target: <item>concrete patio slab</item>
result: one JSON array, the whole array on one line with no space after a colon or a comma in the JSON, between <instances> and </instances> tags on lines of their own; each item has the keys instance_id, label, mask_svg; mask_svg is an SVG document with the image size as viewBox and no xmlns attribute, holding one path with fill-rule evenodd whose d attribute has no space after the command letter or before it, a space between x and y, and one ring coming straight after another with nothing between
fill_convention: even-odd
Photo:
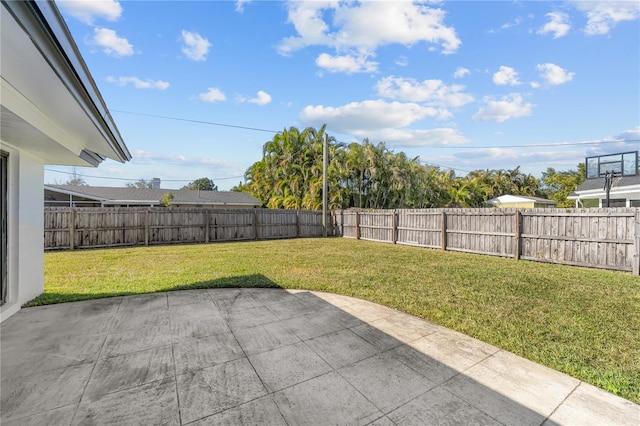
<instances>
[{"instance_id":1,"label":"concrete patio slab","mask_svg":"<svg viewBox=\"0 0 640 426\"><path fill-rule=\"evenodd\" d=\"M186 424L194 421L253 400L266 395L267 391L246 357L207 368L191 371L177 377L177 386L180 403L181 418L183 423Z\"/></svg>"},{"instance_id":2,"label":"concrete patio slab","mask_svg":"<svg viewBox=\"0 0 640 426\"><path fill-rule=\"evenodd\" d=\"M299 290L267 289L208 289L119 297L23 309L0 325L0 423L4 425L149 424L184 425L236 424L259 425L326 425L330 424L393 425L455 424L570 425L640 425L640 406L621 398L467 336L392 309L350 297Z\"/></svg>"},{"instance_id":3,"label":"concrete patio slab","mask_svg":"<svg viewBox=\"0 0 640 426\"><path fill-rule=\"evenodd\" d=\"M378 352L375 347L354 333L347 329L321 336L307 341L307 345L323 359L335 369L351 364L374 355Z\"/></svg>"},{"instance_id":4,"label":"concrete patio slab","mask_svg":"<svg viewBox=\"0 0 640 426\"><path fill-rule=\"evenodd\" d=\"M310 379L329 372L333 370L331 366L327 363L303 342L285 346L255 355L248 357L251 363L267 388L271 393Z\"/></svg>"},{"instance_id":5,"label":"concrete patio slab","mask_svg":"<svg viewBox=\"0 0 640 426\"><path fill-rule=\"evenodd\" d=\"M435 387L434 383L416 372L396 358L383 355L371 357L340 369L339 374L360 391L368 400L372 402L384 413L388 413Z\"/></svg>"},{"instance_id":6,"label":"concrete patio slab","mask_svg":"<svg viewBox=\"0 0 640 426\"><path fill-rule=\"evenodd\" d=\"M366 425L382 416L382 413L347 381L335 372L326 374L275 393L274 398L279 409L288 424L299 425Z\"/></svg>"},{"instance_id":7,"label":"concrete patio slab","mask_svg":"<svg viewBox=\"0 0 640 426\"><path fill-rule=\"evenodd\" d=\"M494 419L479 409L441 388L436 388L424 394L394 411L388 415L393 424L417 426L441 424L456 425L483 425L490 426L503 424Z\"/></svg>"}]
</instances>

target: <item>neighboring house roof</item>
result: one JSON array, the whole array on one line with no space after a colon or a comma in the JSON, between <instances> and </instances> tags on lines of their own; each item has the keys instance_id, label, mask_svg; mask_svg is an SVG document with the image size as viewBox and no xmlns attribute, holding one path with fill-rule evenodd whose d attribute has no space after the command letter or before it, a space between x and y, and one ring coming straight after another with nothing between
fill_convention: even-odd
<instances>
[{"instance_id":1,"label":"neighboring house roof","mask_svg":"<svg viewBox=\"0 0 640 426\"><path fill-rule=\"evenodd\" d=\"M557 201L536 197L525 196L515 195L502 195L502 196L491 199L486 202L489 204L503 204L522 203L533 202L541 204L557 205Z\"/></svg>"},{"instance_id":2,"label":"neighboring house roof","mask_svg":"<svg viewBox=\"0 0 640 426\"><path fill-rule=\"evenodd\" d=\"M241 192L213 191L202 191L183 189L178 190L162 189L114 187L81 186L63 185L45 185L45 192L48 191L75 196L98 201L107 204L161 204L161 200L166 193L171 193L175 197L171 200L171 204L182 205L186 204L201 205L227 205L250 206L261 206L262 204L259 200L249 194Z\"/></svg>"},{"instance_id":3,"label":"neighboring house roof","mask_svg":"<svg viewBox=\"0 0 640 426\"><path fill-rule=\"evenodd\" d=\"M0 23L2 44L1 55L1 92L0 125L2 141L41 158L45 163L67 165L96 166L106 158L121 162L130 160L131 156L81 55L54 1L1 1Z\"/></svg>"},{"instance_id":4,"label":"neighboring house roof","mask_svg":"<svg viewBox=\"0 0 640 426\"><path fill-rule=\"evenodd\" d=\"M595 179L587 179L586 181L576 188L576 192L591 190L604 190L605 178L597 178ZM618 188L628 186L636 185L640 185L640 175L636 176L626 176L619 178L614 178L615 185L611 188Z\"/></svg>"},{"instance_id":5,"label":"neighboring house roof","mask_svg":"<svg viewBox=\"0 0 640 426\"><path fill-rule=\"evenodd\" d=\"M599 178L595 179L588 179L575 190L572 194L567 197L570 199L577 199L583 197L601 197L605 196L606 192L604 188L605 180L604 178ZM610 191L611 196L612 195L631 193L636 193L640 191L640 175L634 176L614 177Z\"/></svg>"}]
</instances>

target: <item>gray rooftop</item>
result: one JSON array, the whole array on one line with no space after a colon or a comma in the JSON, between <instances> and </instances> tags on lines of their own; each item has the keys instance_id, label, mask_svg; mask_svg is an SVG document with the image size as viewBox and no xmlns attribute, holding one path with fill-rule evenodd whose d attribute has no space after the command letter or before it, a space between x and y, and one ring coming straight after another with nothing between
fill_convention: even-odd
<instances>
[{"instance_id":1,"label":"gray rooftop","mask_svg":"<svg viewBox=\"0 0 640 426\"><path fill-rule=\"evenodd\" d=\"M262 204L259 200L249 194L241 192L215 191L202 191L183 189L178 190L168 189L160 189L117 187L108 187L61 185L45 185L45 190L66 194L70 194L100 201L117 202L138 202L146 204L153 202L159 203L166 193L172 193L174 197L170 202L174 204L230 205L242 205L261 206Z\"/></svg>"},{"instance_id":2,"label":"gray rooftop","mask_svg":"<svg viewBox=\"0 0 640 426\"><path fill-rule=\"evenodd\" d=\"M595 179L588 179L582 184L576 188L576 192L591 190L604 190L604 178L597 178ZM613 187L620 187L636 185L640 185L640 175L635 176L624 176L619 180L615 179Z\"/></svg>"}]
</instances>

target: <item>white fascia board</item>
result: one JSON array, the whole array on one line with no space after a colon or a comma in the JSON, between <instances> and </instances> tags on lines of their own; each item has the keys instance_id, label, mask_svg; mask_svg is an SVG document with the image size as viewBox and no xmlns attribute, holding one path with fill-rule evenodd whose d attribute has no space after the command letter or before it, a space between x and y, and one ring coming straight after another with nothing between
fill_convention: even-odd
<instances>
[{"instance_id":1,"label":"white fascia board","mask_svg":"<svg viewBox=\"0 0 640 426\"><path fill-rule=\"evenodd\" d=\"M129 200L109 199L105 199L103 204L138 204L142 205L155 204L161 204L161 200Z\"/></svg>"},{"instance_id":2,"label":"white fascia board","mask_svg":"<svg viewBox=\"0 0 640 426\"><path fill-rule=\"evenodd\" d=\"M49 191L54 192L60 193L68 195L80 197L89 199L102 202L104 201L108 201L107 199L95 196L80 192L57 188L46 185L44 185L44 189Z\"/></svg>"},{"instance_id":3,"label":"white fascia board","mask_svg":"<svg viewBox=\"0 0 640 426\"><path fill-rule=\"evenodd\" d=\"M99 143L96 148L84 147L75 150L79 156L84 148L121 162L131 160L131 155L111 117L103 99L60 13L52 0L38 1L3 1L2 5L9 13L3 13L3 32L5 32L6 24L10 21L31 41L24 44L25 48L37 50L77 104L93 127ZM13 19L6 17L10 12ZM13 34L19 34L12 28Z\"/></svg>"},{"instance_id":4,"label":"white fascia board","mask_svg":"<svg viewBox=\"0 0 640 426\"><path fill-rule=\"evenodd\" d=\"M607 192L603 189L595 189L597 190L592 190L576 191L577 196L573 196L573 198L567 197L571 199L576 199L601 196L605 197ZM610 191L610 195L626 194L633 193L640 193L640 185L631 185L617 188L613 186Z\"/></svg>"},{"instance_id":5,"label":"white fascia board","mask_svg":"<svg viewBox=\"0 0 640 426\"><path fill-rule=\"evenodd\" d=\"M59 126L35 105L14 88L9 82L2 78L0 82L0 88L2 95L2 105L54 141L64 141L65 145L64 148L77 157L83 151L83 146L64 130Z\"/></svg>"},{"instance_id":6,"label":"white fascia board","mask_svg":"<svg viewBox=\"0 0 640 426\"><path fill-rule=\"evenodd\" d=\"M230 205L247 206L257 206L261 204L246 203L232 202L227 203L223 202L198 202L184 201L180 201L172 200L172 203L183 205L215 205L226 206Z\"/></svg>"}]
</instances>

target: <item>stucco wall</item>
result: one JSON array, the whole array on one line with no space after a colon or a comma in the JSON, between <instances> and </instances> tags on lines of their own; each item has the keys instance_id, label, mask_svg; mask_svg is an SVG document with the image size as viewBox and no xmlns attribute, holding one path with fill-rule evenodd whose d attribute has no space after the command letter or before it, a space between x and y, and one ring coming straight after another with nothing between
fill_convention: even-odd
<instances>
[{"instance_id":1,"label":"stucco wall","mask_svg":"<svg viewBox=\"0 0 640 426\"><path fill-rule=\"evenodd\" d=\"M43 232L44 213L42 205L43 201L44 161L38 157L2 142L2 150L9 153L8 165L8 279L7 302L0 309L0 321L3 321L18 310L22 304L36 297L44 291L44 260L43 249L44 239Z\"/></svg>"}]
</instances>

